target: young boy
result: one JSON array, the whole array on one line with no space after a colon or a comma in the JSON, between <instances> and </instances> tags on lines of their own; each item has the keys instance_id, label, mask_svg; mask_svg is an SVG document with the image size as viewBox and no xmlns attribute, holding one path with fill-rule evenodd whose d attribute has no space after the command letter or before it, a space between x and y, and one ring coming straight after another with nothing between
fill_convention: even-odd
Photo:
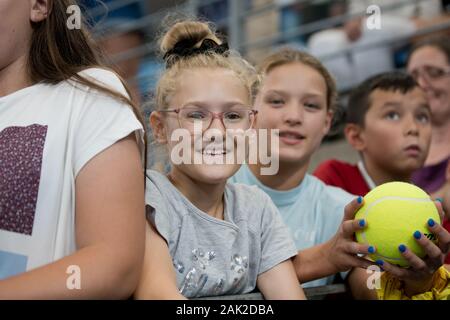
<instances>
[{"instance_id":1,"label":"young boy","mask_svg":"<svg viewBox=\"0 0 450 320\"><path fill-rule=\"evenodd\" d=\"M425 94L410 75L399 72L389 72L372 77L360 84L350 95L348 106L345 131L345 135L350 145L360 153L361 159L356 165L349 164L336 160L329 160L323 163L315 170L314 175L329 185L337 186L353 194L363 196L376 186L391 181L410 181L412 173L423 166L428 153L431 136L430 110Z\"/></svg>"}]
</instances>

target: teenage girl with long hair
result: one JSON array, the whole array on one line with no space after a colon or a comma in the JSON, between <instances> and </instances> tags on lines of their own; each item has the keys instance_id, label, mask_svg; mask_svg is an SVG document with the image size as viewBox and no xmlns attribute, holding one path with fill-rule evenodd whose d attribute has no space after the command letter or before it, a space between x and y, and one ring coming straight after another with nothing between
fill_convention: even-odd
<instances>
[{"instance_id":1,"label":"teenage girl with long hair","mask_svg":"<svg viewBox=\"0 0 450 320\"><path fill-rule=\"evenodd\" d=\"M138 109L130 100L126 87L116 74L105 67L100 52L84 27L70 30L66 24L69 17L66 12L69 6L78 4L72 0L1 0L0 5L0 278L0 298L127 298L134 291L141 269L144 244L144 177L143 173L144 133Z\"/></svg>"}]
</instances>

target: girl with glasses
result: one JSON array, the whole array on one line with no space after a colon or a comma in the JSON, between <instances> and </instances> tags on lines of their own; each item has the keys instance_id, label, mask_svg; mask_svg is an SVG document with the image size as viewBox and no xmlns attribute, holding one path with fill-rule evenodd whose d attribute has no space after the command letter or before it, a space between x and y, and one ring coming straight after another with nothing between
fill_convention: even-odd
<instances>
[{"instance_id":1,"label":"girl with glasses","mask_svg":"<svg viewBox=\"0 0 450 320\"><path fill-rule=\"evenodd\" d=\"M295 246L275 207L267 195L253 187L227 183L227 179L239 169L240 165L234 161L230 163L222 160L237 148L234 138L227 133L234 131L251 129L257 113L250 107L253 103L253 88L258 79L255 70L236 53L229 50L224 42L212 31L207 23L192 21L184 21L174 24L162 38L160 46L166 62L166 69L159 81L156 93L156 109L150 117L150 123L156 143L166 145L172 168L167 176L152 170L147 171L146 199L148 224L143 272L135 297L141 299L178 299L248 293L258 287L266 299L305 299L304 294L299 284L290 258L296 255ZM188 139L187 147L175 153L179 141L173 138L174 134ZM180 163L174 160L178 154L186 160ZM201 162L195 162L194 157L200 158Z\"/></svg>"}]
</instances>

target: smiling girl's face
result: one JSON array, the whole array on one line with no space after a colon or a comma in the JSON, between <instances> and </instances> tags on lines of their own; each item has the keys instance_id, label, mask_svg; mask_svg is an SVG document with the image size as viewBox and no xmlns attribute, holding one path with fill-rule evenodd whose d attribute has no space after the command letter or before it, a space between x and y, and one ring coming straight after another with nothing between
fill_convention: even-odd
<instances>
[{"instance_id":1,"label":"smiling girl's face","mask_svg":"<svg viewBox=\"0 0 450 320\"><path fill-rule=\"evenodd\" d=\"M188 113L162 112L152 118L159 117L159 127L153 124L154 129L158 130L159 136L163 135L168 147L170 157L177 156L179 152L174 152L179 141L171 141L172 134L180 128L188 131L191 139L189 146L191 155L189 163L175 164L172 158L172 168L176 173L186 175L192 180L208 184L223 183L239 169L240 165L235 161L229 164L225 163L227 154L235 151L236 145L234 141L227 146L227 139L230 139L220 117L213 118L211 123L201 129L207 130L202 134L194 132L187 122L183 123L183 114L198 120L206 110L217 114L227 112L234 122L236 112L243 110L251 111L251 103L248 90L239 78L230 70L218 68L197 68L183 71L176 80L179 84L175 94L171 97L169 110L178 109L183 110L187 109L198 111ZM215 140L207 133L214 129ZM202 163L194 163L194 157L202 159Z\"/></svg>"},{"instance_id":2,"label":"smiling girl's face","mask_svg":"<svg viewBox=\"0 0 450 320\"><path fill-rule=\"evenodd\" d=\"M258 112L258 117L255 126L259 129L279 129L279 157L280 163L292 163L306 164L323 139L330 129L332 114L327 105L327 85L322 75L315 69L300 62L293 62L274 67L266 74L261 88L256 99L256 108Z\"/></svg>"}]
</instances>

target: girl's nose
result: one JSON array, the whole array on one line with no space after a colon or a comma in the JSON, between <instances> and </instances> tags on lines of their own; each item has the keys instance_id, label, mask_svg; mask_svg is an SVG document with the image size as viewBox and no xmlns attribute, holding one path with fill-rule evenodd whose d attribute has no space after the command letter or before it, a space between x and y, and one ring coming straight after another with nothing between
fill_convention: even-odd
<instances>
[{"instance_id":1,"label":"girl's nose","mask_svg":"<svg viewBox=\"0 0 450 320\"><path fill-rule=\"evenodd\" d=\"M293 125L297 125L302 124L303 120L303 108L300 104L292 103L286 108L285 121L287 123L292 126Z\"/></svg>"},{"instance_id":2,"label":"girl's nose","mask_svg":"<svg viewBox=\"0 0 450 320\"><path fill-rule=\"evenodd\" d=\"M226 129L221 116L219 115L213 115L209 128L212 128L220 130L223 132L225 132Z\"/></svg>"}]
</instances>

